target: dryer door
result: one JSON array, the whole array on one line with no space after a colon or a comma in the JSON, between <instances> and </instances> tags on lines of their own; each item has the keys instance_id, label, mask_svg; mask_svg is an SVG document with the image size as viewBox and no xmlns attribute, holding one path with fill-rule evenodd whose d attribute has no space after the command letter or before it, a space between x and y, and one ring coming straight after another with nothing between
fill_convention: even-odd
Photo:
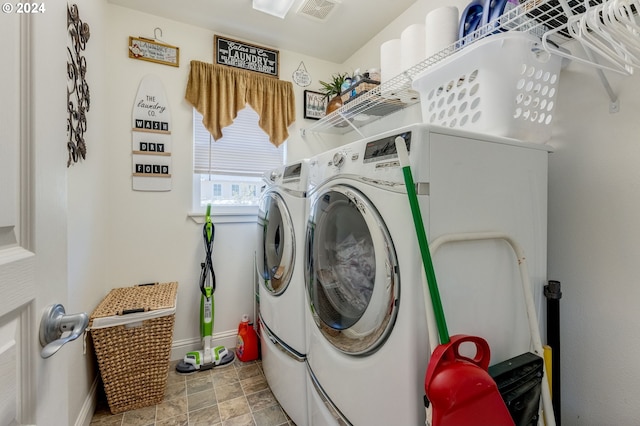
<instances>
[{"instance_id":1,"label":"dryer door","mask_svg":"<svg viewBox=\"0 0 640 426\"><path fill-rule=\"evenodd\" d=\"M295 260L295 237L292 219L286 204L280 194L273 190L269 190L262 195L260 203L259 216L258 220L261 237L258 243L257 266L261 283L267 291L274 295L280 295L285 291L291 279Z\"/></svg>"},{"instance_id":2,"label":"dryer door","mask_svg":"<svg viewBox=\"0 0 640 426\"><path fill-rule=\"evenodd\" d=\"M372 203L359 191L347 185L336 185L316 194L314 198L308 223L305 273L311 311L316 324L326 339L340 351L354 355L363 355L376 350L390 334L397 313L399 290L398 268L395 250L386 226Z\"/></svg>"}]
</instances>

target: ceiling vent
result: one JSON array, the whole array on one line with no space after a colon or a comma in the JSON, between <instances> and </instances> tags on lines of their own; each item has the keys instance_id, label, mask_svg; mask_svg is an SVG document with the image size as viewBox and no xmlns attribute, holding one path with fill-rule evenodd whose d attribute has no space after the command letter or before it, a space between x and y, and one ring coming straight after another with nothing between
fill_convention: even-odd
<instances>
[{"instance_id":1,"label":"ceiling vent","mask_svg":"<svg viewBox=\"0 0 640 426\"><path fill-rule=\"evenodd\" d=\"M305 0L297 10L297 14L319 21L325 21L333 11L337 5L341 3L341 0Z\"/></svg>"}]
</instances>

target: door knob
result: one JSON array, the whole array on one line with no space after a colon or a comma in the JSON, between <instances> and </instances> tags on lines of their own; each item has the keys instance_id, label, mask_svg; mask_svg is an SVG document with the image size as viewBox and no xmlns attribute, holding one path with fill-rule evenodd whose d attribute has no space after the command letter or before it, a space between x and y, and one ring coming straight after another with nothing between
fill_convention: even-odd
<instances>
[{"instance_id":1,"label":"door knob","mask_svg":"<svg viewBox=\"0 0 640 426\"><path fill-rule=\"evenodd\" d=\"M60 304L55 304L47 307L44 312L41 320L39 337L42 348L41 355L42 358L48 358L54 354L65 344L76 339L82 335L88 324L89 318L87 314L83 312L75 314L66 315L64 307ZM71 333L62 338L62 335L67 332Z\"/></svg>"}]
</instances>

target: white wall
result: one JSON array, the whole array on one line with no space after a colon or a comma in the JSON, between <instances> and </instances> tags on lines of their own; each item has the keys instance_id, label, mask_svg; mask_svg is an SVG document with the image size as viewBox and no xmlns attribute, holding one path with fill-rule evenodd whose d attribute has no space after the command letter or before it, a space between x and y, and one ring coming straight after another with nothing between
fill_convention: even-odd
<instances>
[{"instance_id":1,"label":"white wall","mask_svg":"<svg viewBox=\"0 0 640 426\"><path fill-rule=\"evenodd\" d=\"M608 114L609 99L593 69L572 63L561 75L557 106L559 107L552 145L555 151L550 155L549 180L549 230L548 277L562 282L561 317L561 356L562 416L564 425L625 425L640 424L640 407L638 401L640 369L635 356L640 350L638 331L640 324L638 273L635 268L640 252L640 145L637 138L640 133L640 76L622 77L610 72L606 73L620 99L620 113Z\"/></svg>"},{"instance_id":2,"label":"white wall","mask_svg":"<svg viewBox=\"0 0 640 426\"><path fill-rule=\"evenodd\" d=\"M109 204L106 197L108 185L106 156L108 152L108 123L105 118L107 110L106 61L104 56L107 40L105 36L106 23L103 19L105 1L83 0L77 2L80 19L89 25L90 37L85 50L81 52L87 62L86 78L90 91L90 109L87 115L87 130L84 136L87 146L87 158L67 168L67 246L69 255L67 260L68 280L68 301L65 305L67 313L86 312L90 315L109 287L107 272L109 268L106 253L108 233ZM97 369L92 351L83 354L82 344L79 340L63 350L69 355L68 380L68 401L70 420L86 421L91 419L93 404L90 393ZM64 27L64 21L58 25ZM60 56L64 50L60 49Z\"/></svg>"},{"instance_id":3,"label":"white wall","mask_svg":"<svg viewBox=\"0 0 640 426\"><path fill-rule=\"evenodd\" d=\"M106 70L108 74L106 128L108 148L105 156L109 206L106 224L108 235L107 279L109 288L153 281L176 281L180 282L174 337L175 346L181 347L199 341L198 311L200 262L204 259L201 226L188 217L192 204L192 107L184 99L191 59L212 63L214 32L109 4L105 18L107 23ZM172 115L172 188L170 192L140 192L131 190L131 118L133 101L140 81L146 74L155 74L163 81ZM220 343L233 346L238 324L243 313L253 314L253 259L257 234L255 221L248 223L228 223L213 215L216 228L213 252L216 277L214 338ZM155 27L161 28L164 42L180 47L180 64L178 68L128 58L127 47L129 36L153 37ZM280 50L280 79L289 81L302 60L314 82L307 89L318 90L317 79L334 72L335 65L309 57ZM296 100L296 123L289 129L288 156L292 160L308 156L310 151L327 148L320 146L311 147L300 137L298 129L305 124L302 101L304 88L294 85ZM178 350L172 356L179 358L185 353Z\"/></svg>"}]
</instances>

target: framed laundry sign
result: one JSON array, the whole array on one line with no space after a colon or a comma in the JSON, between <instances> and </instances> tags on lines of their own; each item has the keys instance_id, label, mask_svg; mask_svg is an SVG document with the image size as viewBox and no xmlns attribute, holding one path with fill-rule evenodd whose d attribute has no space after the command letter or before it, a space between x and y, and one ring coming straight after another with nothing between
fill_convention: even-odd
<instances>
[{"instance_id":1,"label":"framed laundry sign","mask_svg":"<svg viewBox=\"0 0 640 426\"><path fill-rule=\"evenodd\" d=\"M164 44L151 39L140 37L134 37L130 36L128 49L130 58L143 60L176 67L179 67L179 47Z\"/></svg>"},{"instance_id":2,"label":"framed laundry sign","mask_svg":"<svg viewBox=\"0 0 640 426\"><path fill-rule=\"evenodd\" d=\"M214 38L214 53L215 63L255 72L278 78L279 76L279 51L215 35Z\"/></svg>"}]
</instances>

